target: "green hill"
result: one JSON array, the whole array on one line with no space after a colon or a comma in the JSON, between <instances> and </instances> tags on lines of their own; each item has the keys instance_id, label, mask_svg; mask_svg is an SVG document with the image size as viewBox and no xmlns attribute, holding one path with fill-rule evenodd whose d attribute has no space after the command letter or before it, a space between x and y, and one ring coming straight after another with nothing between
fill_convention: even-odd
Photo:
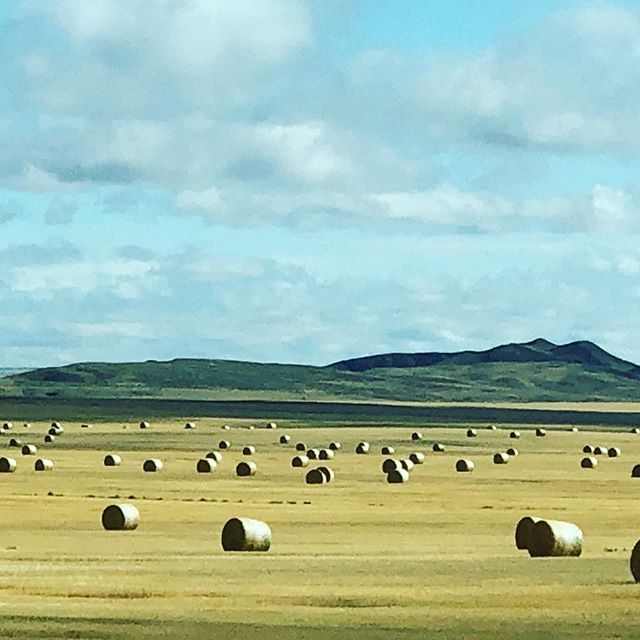
<instances>
[{"instance_id":1,"label":"green hill","mask_svg":"<svg viewBox=\"0 0 640 640\"><path fill-rule=\"evenodd\" d=\"M122 398L327 400L369 400L487 402L510 401L591 401L640 400L640 367L611 355L593 343L582 341L559 346L541 338L528 343L502 345L486 351L467 351L452 353L381 354L341 361L325 367L196 359L178 359L165 362L151 361L136 363L82 363L61 367L37 369L0 379L0 395L5 397Z\"/></svg>"}]
</instances>

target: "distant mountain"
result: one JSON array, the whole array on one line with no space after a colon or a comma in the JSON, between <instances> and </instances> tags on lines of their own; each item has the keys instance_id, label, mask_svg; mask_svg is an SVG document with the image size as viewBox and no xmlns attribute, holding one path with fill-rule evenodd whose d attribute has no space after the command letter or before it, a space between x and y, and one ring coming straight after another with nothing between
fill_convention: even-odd
<instances>
[{"instance_id":1,"label":"distant mountain","mask_svg":"<svg viewBox=\"0 0 640 640\"><path fill-rule=\"evenodd\" d=\"M380 354L340 361L324 367L217 360L185 359L131 363L80 363L62 367L43 368L0 378L0 397L123 398L317 400L376 400L461 402L606 401L640 400L640 367L610 354L591 342L580 341L559 345L540 338L530 342L501 345L485 351L477 351Z\"/></svg>"}]
</instances>

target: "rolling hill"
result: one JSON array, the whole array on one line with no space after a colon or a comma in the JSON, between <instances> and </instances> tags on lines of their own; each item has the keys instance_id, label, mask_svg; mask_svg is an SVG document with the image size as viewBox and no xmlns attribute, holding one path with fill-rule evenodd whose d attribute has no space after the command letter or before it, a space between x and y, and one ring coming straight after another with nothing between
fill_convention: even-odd
<instances>
[{"instance_id":1,"label":"rolling hill","mask_svg":"<svg viewBox=\"0 0 640 640\"><path fill-rule=\"evenodd\" d=\"M557 345L542 338L530 342L507 344L483 351L380 354L340 361L324 367L217 360L187 359L133 363L80 363L67 366L37 369L0 379L0 395L6 397L127 398L324 400L365 400L488 402L573 401L623 401L640 400L640 367L612 355L591 342L581 341Z\"/></svg>"}]
</instances>

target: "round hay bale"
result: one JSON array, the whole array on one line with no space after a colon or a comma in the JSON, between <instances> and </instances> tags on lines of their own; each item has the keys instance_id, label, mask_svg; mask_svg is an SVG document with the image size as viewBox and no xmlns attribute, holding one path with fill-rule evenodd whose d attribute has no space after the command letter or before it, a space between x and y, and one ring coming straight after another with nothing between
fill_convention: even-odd
<instances>
[{"instance_id":1,"label":"round hay bale","mask_svg":"<svg viewBox=\"0 0 640 640\"><path fill-rule=\"evenodd\" d=\"M474 462L468 459L459 459L456 463L455 468L457 472L471 472L474 470L475 466Z\"/></svg>"},{"instance_id":2,"label":"round hay bale","mask_svg":"<svg viewBox=\"0 0 640 640\"><path fill-rule=\"evenodd\" d=\"M40 458L35 461L34 466L34 471L48 471L54 469L54 463L50 459Z\"/></svg>"},{"instance_id":3,"label":"round hay bale","mask_svg":"<svg viewBox=\"0 0 640 640\"><path fill-rule=\"evenodd\" d=\"M604 455L608 452L607 451L606 447L596 446L593 451L593 454L596 455Z\"/></svg>"},{"instance_id":4,"label":"round hay bale","mask_svg":"<svg viewBox=\"0 0 640 640\"><path fill-rule=\"evenodd\" d=\"M435 452L443 452L445 451L445 447L442 444L438 443L434 443L432 446L432 450Z\"/></svg>"},{"instance_id":5,"label":"round hay bale","mask_svg":"<svg viewBox=\"0 0 640 640\"><path fill-rule=\"evenodd\" d=\"M472 428L468 429L467 428L466 435L469 438L473 438L477 437L477 431L474 429L470 429Z\"/></svg>"},{"instance_id":6,"label":"round hay bale","mask_svg":"<svg viewBox=\"0 0 640 640\"><path fill-rule=\"evenodd\" d=\"M579 431L578 427L576 427L574 426L569 429L570 432L577 432Z\"/></svg>"},{"instance_id":7,"label":"round hay bale","mask_svg":"<svg viewBox=\"0 0 640 640\"><path fill-rule=\"evenodd\" d=\"M423 434L420 432L416 432L418 431L411 433L411 440L414 441L419 441L423 439Z\"/></svg>"},{"instance_id":8,"label":"round hay bale","mask_svg":"<svg viewBox=\"0 0 640 640\"><path fill-rule=\"evenodd\" d=\"M28 429L30 429L32 425L28 422L24 422L23 424L23 428Z\"/></svg>"},{"instance_id":9,"label":"round hay bale","mask_svg":"<svg viewBox=\"0 0 640 640\"><path fill-rule=\"evenodd\" d=\"M295 468L300 468L308 466L309 462L309 458L305 455L297 455L292 458L291 465Z\"/></svg>"},{"instance_id":10,"label":"round hay bale","mask_svg":"<svg viewBox=\"0 0 640 640\"><path fill-rule=\"evenodd\" d=\"M595 457L591 456L587 456L582 459L580 464L581 468L594 468L598 465L598 461Z\"/></svg>"},{"instance_id":11,"label":"round hay bale","mask_svg":"<svg viewBox=\"0 0 640 640\"><path fill-rule=\"evenodd\" d=\"M163 466L163 462L159 459L146 459L143 464L143 472L156 472L162 470Z\"/></svg>"},{"instance_id":12,"label":"round hay bale","mask_svg":"<svg viewBox=\"0 0 640 640\"><path fill-rule=\"evenodd\" d=\"M302 452L307 450L306 444L302 442L298 442L295 446L295 450L298 451Z\"/></svg>"},{"instance_id":13,"label":"round hay bale","mask_svg":"<svg viewBox=\"0 0 640 640\"><path fill-rule=\"evenodd\" d=\"M28 445L24 445L21 450L22 455L26 456L29 455L36 455L37 453L37 449L35 445L29 444Z\"/></svg>"},{"instance_id":14,"label":"round hay bale","mask_svg":"<svg viewBox=\"0 0 640 640\"><path fill-rule=\"evenodd\" d=\"M325 477L327 484L335 479L335 475L334 471L330 468L325 466L321 466L317 468Z\"/></svg>"},{"instance_id":15,"label":"round hay bale","mask_svg":"<svg viewBox=\"0 0 640 640\"><path fill-rule=\"evenodd\" d=\"M535 433L536 437L545 437L547 434L546 430L541 428L536 428Z\"/></svg>"},{"instance_id":16,"label":"round hay bale","mask_svg":"<svg viewBox=\"0 0 640 640\"><path fill-rule=\"evenodd\" d=\"M390 458L388 458L383 461L382 466L382 471L387 474L395 470L402 469L402 465L400 461Z\"/></svg>"},{"instance_id":17,"label":"round hay bale","mask_svg":"<svg viewBox=\"0 0 640 640\"><path fill-rule=\"evenodd\" d=\"M230 449L231 445L231 443L227 440L221 440L218 444L218 448L222 450L226 450Z\"/></svg>"},{"instance_id":18,"label":"round hay bale","mask_svg":"<svg viewBox=\"0 0 640 640\"><path fill-rule=\"evenodd\" d=\"M414 464L415 465L423 464L425 460L425 454L421 452L412 452L409 457L409 458Z\"/></svg>"},{"instance_id":19,"label":"round hay bale","mask_svg":"<svg viewBox=\"0 0 640 640\"><path fill-rule=\"evenodd\" d=\"M400 463L403 469L409 472L414 469L414 463L409 459L402 459L401 458Z\"/></svg>"},{"instance_id":20,"label":"round hay bale","mask_svg":"<svg viewBox=\"0 0 640 640\"><path fill-rule=\"evenodd\" d=\"M199 473L210 473L216 470L217 465L216 461L210 458L203 458L198 460L196 466L196 471Z\"/></svg>"},{"instance_id":21,"label":"round hay bale","mask_svg":"<svg viewBox=\"0 0 640 640\"><path fill-rule=\"evenodd\" d=\"M206 458L214 460L216 464L221 462L222 460L222 454L218 451L211 451L206 454L205 457Z\"/></svg>"},{"instance_id":22,"label":"round hay bale","mask_svg":"<svg viewBox=\"0 0 640 640\"><path fill-rule=\"evenodd\" d=\"M290 435L284 434L282 435L281 435L279 439L279 443L284 445L289 443L291 439Z\"/></svg>"},{"instance_id":23,"label":"round hay bale","mask_svg":"<svg viewBox=\"0 0 640 640\"><path fill-rule=\"evenodd\" d=\"M230 425L226 424L221 427L222 430L230 430Z\"/></svg>"},{"instance_id":24,"label":"round hay bale","mask_svg":"<svg viewBox=\"0 0 640 640\"><path fill-rule=\"evenodd\" d=\"M509 438L514 439L519 439L521 436L520 432L513 430L515 431L511 431L509 435Z\"/></svg>"},{"instance_id":25,"label":"round hay bale","mask_svg":"<svg viewBox=\"0 0 640 640\"><path fill-rule=\"evenodd\" d=\"M489 430L493 431L497 430L497 427L494 425L490 425L486 428Z\"/></svg>"},{"instance_id":26,"label":"round hay bale","mask_svg":"<svg viewBox=\"0 0 640 640\"><path fill-rule=\"evenodd\" d=\"M551 520L540 520L534 523L529 532L528 549L530 557L555 557L566 556L577 557L581 555L583 540L583 532L577 525L567 522Z\"/></svg>"},{"instance_id":27,"label":"round hay bale","mask_svg":"<svg viewBox=\"0 0 640 640\"><path fill-rule=\"evenodd\" d=\"M364 454L368 454L370 449L370 446L368 442L359 442L354 453L362 455Z\"/></svg>"},{"instance_id":28,"label":"round hay bale","mask_svg":"<svg viewBox=\"0 0 640 640\"><path fill-rule=\"evenodd\" d=\"M11 438L9 442L9 447L11 447L18 448L22 446L22 441L16 438Z\"/></svg>"},{"instance_id":29,"label":"round hay bale","mask_svg":"<svg viewBox=\"0 0 640 640\"><path fill-rule=\"evenodd\" d=\"M246 518L232 518L226 522L223 528L221 538L222 547L224 551L259 552L265 552L270 549L272 541L272 533L270 527L264 522L257 520Z\"/></svg>"},{"instance_id":30,"label":"round hay bale","mask_svg":"<svg viewBox=\"0 0 640 640\"><path fill-rule=\"evenodd\" d=\"M509 455L506 453L499 452L494 454L493 459L493 463L496 464L507 464L509 460Z\"/></svg>"},{"instance_id":31,"label":"round hay bale","mask_svg":"<svg viewBox=\"0 0 640 640\"><path fill-rule=\"evenodd\" d=\"M329 449L321 449L319 452L318 459L321 460L330 460L334 458L335 454L333 450Z\"/></svg>"},{"instance_id":32,"label":"round hay bale","mask_svg":"<svg viewBox=\"0 0 640 640\"><path fill-rule=\"evenodd\" d=\"M393 470L387 474L387 483L394 484L405 483L409 480L410 474L406 469L399 469Z\"/></svg>"},{"instance_id":33,"label":"round hay bale","mask_svg":"<svg viewBox=\"0 0 640 640\"><path fill-rule=\"evenodd\" d=\"M307 450L306 455L310 460L315 460L319 459L320 451L321 450L314 448L310 448L312 449Z\"/></svg>"},{"instance_id":34,"label":"round hay bale","mask_svg":"<svg viewBox=\"0 0 640 640\"><path fill-rule=\"evenodd\" d=\"M506 451L506 453L510 456L517 456L519 455L519 451L517 449L513 448L508 448Z\"/></svg>"},{"instance_id":35,"label":"round hay bale","mask_svg":"<svg viewBox=\"0 0 640 640\"><path fill-rule=\"evenodd\" d=\"M618 457L621 455L621 449L617 447L610 447L607 451L607 455L611 458Z\"/></svg>"},{"instance_id":36,"label":"round hay bale","mask_svg":"<svg viewBox=\"0 0 640 640\"><path fill-rule=\"evenodd\" d=\"M13 428L13 424L10 422L4 422L2 426L2 429L5 430L10 430Z\"/></svg>"},{"instance_id":37,"label":"round hay bale","mask_svg":"<svg viewBox=\"0 0 640 640\"><path fill-rule=\"evenodd\" d=\"M104 458L103 462L104 466L109 467L120 466L122 462L121 456L114 454L107 454Z\"/></svg>"},{"instance_id":38,"label":"round hay bale","mask_svg":"<svg viewBox=\"0 0 640 640\"><path fill-rule=\"evenodd\" d=\"M43 439L44 443L48 443L46 444L53 443L55 440L55 435L46 434Z\"/></svg>"},{"instance_id":39,"label":"round hay bale","mask_svg":"<svg viewBox=\"0 0 640 640\"><path fill-rule=\"evenodd\" d=\"M341 443L339 442L334 442L336 441L329 443L329 448L334 451L337 451L341 449L342 447Z\"/></svg>"},{"instance_id":40,"label":"round hay bale","mask_svg":"<svg viewBox=\"0 0 640 640\"><path fill-rule=\"evenodd\" d=\"M81 424L81 428L86 429L91 428L93 427L89 424L83 423L85 424Z\"/></svg>"},{"instance_id":41,"label":"round hay bale","mask_svg":"<svg viewBox=\"0 0 640 640\"><path fill-rule=\"evenodd\" d=\"M242 453L243 455L248 456L254 455L256 452L256 447L252 445L248 445L243 448Z\"/></svg>"},{"instance_id":42,"label":"round hay bale","mask_svg":"<svg viewBox=\"0 0 640 640\"><path fill-rule=\"evenodd\" d=\"M17 467L17 463L15 459L8 457L0 457L0 473L10 473L15 471Z\"/></svg>"},{"instance_id":43,"label":"round hay bale","mask_svg":"<svg viewBox=\"0 0 640 640\"><path fill-rule=\"evenodd\" d=\"M516 526L515 533L515 540L516 548L522 550L528 549L531 529L535 523L541 520L541 518L530 516L525 516L519 520Z\"/></svg>"},{"instance_id":44,"label":"round hay bale","mask_svg":"<svg viewBox=\"0 0 640 640\"><path fill-rule=\"evenodd\" d=\"M631 477L636 478L640 477L640 464L637 464L632 468Z\"/></svg>"},{"instance_id":45,"label":"round hay bale","mask_svg":"<svg viewBox=\"0 0 640 640\"><path fill-rule=\"evenodd\" d=\"M582 448L583 453L592 454L594 449L592 445L587 444Z\"/></svg>"},{"instance_id":46,"label":"round hay bale","mask_svg":"<svg viewBox=\"0 0 640 640\"><path fill-rule=\"evenodd\" d=\"M323 472L316 468L311 470L306 473L305 480L306 484L326 484L327 481L326 476Z\"/></svg>"},{"instance_id":47,"label":"round hay bale","mask_svg":"<svg viewBox=\"0 0 640 640\"><path fill-rule=\"evenodd\" d=\"M389 446L383 446L381 449L381 454L384 455L392 455L395 453L395 449L393 447Z\"/></svg>"},{"instance_id":48,"label":"round hay bale","mask_svg":"<svg viewBox=\"0 0 640 640\"><path fill-rule=\"evenodd\" d=\"M630 433L635 434L640 434L640 428L636 427L630 430Z\"/></svg>"},{"instance_id":49,"label":"round hay bale","mask_svg":"<svg viewBox=\"0 0 640 640\"><path fill-rule=\"evenodd\" d=\"M58 421L52 421L50 425L51 428L59 429L59 430L63 431L63 427L61 425Z\"/></svg>"},{"instance_id":50,"label":"round hay bale","mask_svg":"<svg viewBox=\"0 0 640 640\"><path fill-rule=\"evenodd\" d=\"M103 511L102 516L102 525L105 530L135 530L139 523L139 519L140 515L138 510L133 504L126 503L108 505Z\"/></svg>"},{"instance_id":51,"label":"round hay bale","mask_svg":"<svg viewBox=\"0 0 640 640\"><path fill-rule=\"evenodd\" d=\"M630 569L633 576L635 582L640 582L640 541L637 541L632 551L630 558Z\"/></svg>"},{"instance_id":52,"label":"round hay bale","mask_svg":"<svg viewBox=\"0 0 640 640\"><path fill-rule=\"evenodd\" d=\"M236 467L236 475L239 477L243 477L254 476L257 471L257 464L252 461L245 461L239 463Z\"/></svg>"},{"instance_id":53,"label":"round hay bale","mask_svg":"<svg viewBox=\"0 0 640 640\"><path fill-rule=\"evenodd\" d=\"M268 422L266 426L267 429L275 429L277 428L277 424L274 422Z\"/></svg>"},{"instance_id":54,"label":"round hay bale","mask_svg":"<svg viewBox=\"0 0 640 640\"><path fill-rule=\"evenodd\" d=\"M144 420L139 423L139 428L142 429L149 429L150 427L150 423L147 421Z\"/></svg>"},{"instance_id":55,"label":"round hay bale","mask_svg":"<svg viewBox=\"0 0 640 640\"><path fill-rule=\"evenodd\" d=\"M191 422L187 422L184 427L185 430L192 430L196 428L196 427L195 423Z\"/></svg>"},{"instance_id":56,"label":"round hay bale","mask_svg":"<svg viewBox=\"0 0 640 640\"><path fill-rule=\"evenodd\" d=\"M48 429L47 433L48 435L57 436L61 435L63 432L61 429L52 427Z\"/></svg>"}]
</instances>

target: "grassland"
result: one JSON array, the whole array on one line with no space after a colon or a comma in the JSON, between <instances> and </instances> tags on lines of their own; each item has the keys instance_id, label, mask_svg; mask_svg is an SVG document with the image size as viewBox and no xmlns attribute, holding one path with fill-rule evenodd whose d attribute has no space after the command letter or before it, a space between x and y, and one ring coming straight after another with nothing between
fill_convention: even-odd
<instances>
[{"instance_id":1,"label":"grassland","mask_svg":"<svg viewBox=\"0 0 640 640\"><path fill-rule=\"evenodd\" d=\"M38 421L29 430L16 426L12 434L39 445L41 453L57 462L53 473L33 473L33 458L18 456L19 469L1 477L3 498L0 502L0 628L3 638L244 638L255 635L266 640L372 638L637 638L640 630L637 614L638 589L627 570L630 550L640 536L637 517L638 480L629 478L631 466L640 460L640 437L622 429L571 432L550 430L547 438L537 438L524 426L520 441L509 440L505 430L481 431L477 439L466 439L463 426L425 430L425 443L411 444L410 427L364 426L325 427L311 422L281 423L278 430L246 429L251 420L225 418L201 418L195 431L183 430L183 421L163 419L146 432L122 421L97 424L87 431L74 422L47 452L41 438L48 424ZM533 559L515 549L512 536L516 521L525 513L570 520L584 528L585 545L582 558ZM303 484L303 471L289 468L293 447L276 444L284 431L313 447L338 439L345 447L331 464L337 475L332 485L310 487ZM238 515L260 518L272 525L274 542L267 554L224 554L218 539L225 520ZM415 469L408 485L387 485L380 471L382 443L394 445L400 455L417 449L428 451L426 464ZM141 526L134 532L104 532L99 517L107 503L132 501L141 511ZM586 442L621 447L622 457L602 460L596 470L579 469L580 450ZM194 473L197 457L214 447L223 436L234 444L212 476ZM243 444L257 445L258 476L238 480L233 472ZM503 468L491 464L491 453L515 444L522 453ZM140 464L148 456L163 458L166 468L158 474L143 474ZM453 472L454 461L462 455L476 461L476 472L466 475ZM123 466L106 470L100 463L105 452L121 453ZM359 439L370 440L373 453L363 457L351 453ZM445 454L431 454L428 444L436 440L447 445ZM223 421L232 425L230 432L219 429Z\"/></svg>"}]
</instances>

